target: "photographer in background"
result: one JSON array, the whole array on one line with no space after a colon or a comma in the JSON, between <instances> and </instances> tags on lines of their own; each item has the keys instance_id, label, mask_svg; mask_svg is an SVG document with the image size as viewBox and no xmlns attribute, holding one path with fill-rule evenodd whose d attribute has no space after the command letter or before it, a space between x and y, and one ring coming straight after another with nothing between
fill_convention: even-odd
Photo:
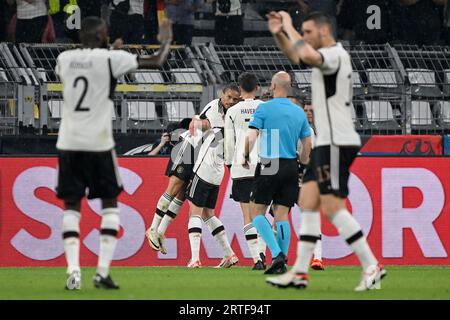
<instances>
[{"instance_id":1,"label":"photographer in background","mask_svg":"<svg viewBox=\"0 0 450 320\"><path fill-rule=\"evenodd\" d=\"M215 7L215 43L219 45L242 45L244 42L243 17L242 6L240 0L208 0L208 3L213 3L213 11Z\"/></svg>"},{"instance_id":2,"label":"photographer in background","mask_svg":"<svg viewBox=\"0 0 450 320\"><path fill-rule=\"evenodd\" d=\"M149 156L164 155L170 156L173 147L178 143L180 138L180 134L188 130L191 119L189 118L185 118L178 123L172 123L167 126L167 130L162 134L161 138L156 141L153 145L151 150L148 154Z\"/></svg>"}]
</instances>

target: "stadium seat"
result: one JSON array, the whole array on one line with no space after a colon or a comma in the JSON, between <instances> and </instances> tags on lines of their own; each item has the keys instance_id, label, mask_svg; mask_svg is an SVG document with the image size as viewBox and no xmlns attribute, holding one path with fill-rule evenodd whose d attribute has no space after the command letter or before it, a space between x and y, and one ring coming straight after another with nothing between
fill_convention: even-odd
<instances>
[{"instance_id":1,"label":"stadium seat","mask_svg":"<svg viewBox=\"0 0 450 320\"><path fill-rule=\"evenodd\" d=\"M164 80L162 75L160 72L156 72L152 71L153 72L144 71L134 72L134 79L136 83L151 84L159 84L164 83Z\"/></svg>"},{"instance_id":2,"label":"stadium seat","mask_svg":"<svg viewBox=\"0 0 450 320\"><path fill-rule=\"evenodd\" d=\"M176 69L171 69L172 74L174 78L174 82L178 84L202 84L202 81L199 76L196 72L194 68L178 68Z\"/></svg>"},{"instance_id":3,"label":"stadium seat","mask_svg":"<svg viewBox=\"0 0 450 320\"><path fill-rule=\"evenodd\" d=\"M429 130L436 129L436 127L431 110L430 103L427 101L411 101L411 125L412 129Z\"/></svg>"},{"instance_id":4,"label":"stadium seat","mask_svg":"<svg viewBox=\"0 0 450 320\"><path fill-rule=\"evenodd\" d=\"M362 125L358 118L357 117L354 105L353 106L353 102L350 107L351 109L351 114L353 122L355 126L355 129L358 130L362 129Z\"/></svg>"},{"instance_id":5,"label":"stadium seat","mask_svg":"<svg viewBox=\"0 0 450 320\"><path fill-rule=\"evenodd\" d=\"M157 118L156 107L154 102L142 101L129 101L127 102L128 108L128 118L132 120L156 120Z\"/></svg>"},{"instance_id":6,"label":"stadium seat","mask_svg":"<svg viewBox=\"0 0 450 320\"><path fill-rule=\"evenodd\" d=\"M443 69L444 75L444 81L443 88L443 92L445 96L450 97L450 69L445 69L444 71Z\"/></svg>"},{"instance_id":7,"label":"stadium seat","mask_svg":"<svg viewBox=\"0 0 450 320\"><path fill-rule=\"evenodd\" d=\"M411 92L414 97L440 97L442 94L436 84L435 75L434 71L427 69L406 69L408 76L409 81L412 87Z\"/></svg>"},{"instance_id":8,"label":"stadium seat","mask_svg":"<svg viewBox=\"0 0 450 320\"><path fill-rule=\"evenodd\" d=\"M169 121L172 122L176 122L180 121L184 118L192 118L195 114L195 110L193 102L189 101L172 101L170 102L166 102L165 104Z\"/></svg>"},{"instance_id":9,"label":"stadium seat","mask_svg":"<svg viewBox=\"0 0 450 320\"><path fill-rule=\"evenodd\" d=\"M400 84L399 75L392 69L370 69L370 68L366 70L367 74L368 84L368 93L378 96L382 99L398 99L401 97L402 91Z\"/></svg>"},{"instance_id":10,"label":"stadium seat","mask_svg":"<svg viewBox=\"0 0 450 320\"><path fill-rule=\"evenodd\" d=\"M311 85L311 70L309 69L307 70L298 70L293 72L294 74L294 83L296 83L299 89L309 89Z\"/></svg>"},{"instance_id":11,"label":"stadium seat","mask_svg":"<svg viewBox=\"0 0 450 320\"><path fill-rule=\"evenodd\" d=\"M364 124L364 129L387 130L399 130L400 126L395 120L393 116L393 109L391 103L388 101L364 101L364 111L365 115Z\"/></svg>"},{"instance_id":12,"label":"stadium seat","mask_svg":"<svg viewBox=\"0 0 450 320\"><path fill-rule=\"evenodd\" d=\"M48 102L48 106L50 113L50 118L55 119L60 119L61 117L61 113L63 105L63 100L49 100Z\"/></svg>"},{"instance_id":13,"label":"stadium seat","mask_svg":"<svg viewBox=\"0 0 450 320\"><path fill-rule=\"evenodd\" d=\"M446 129L450 129L450 101L439 101L438 104L438 120L441 126Z\"/></svg>"},{"instance_id":14,"label":"stadium seat","mask_svg":"<svg viewBox=\"0 0 450 320\"><path fill-rule=\"evenodd\" d=\"M2 68L0 68L0 82L8 82L8 78L4 69Z\"/></svg>"},{"instance_id":15,"label":"stadium seat","mask_svg":"<svg viewBox=\"0 0 450 320\"><path fill-rule=\"evenodd\" d=\"M357 96L365 94L363 85L361 81L361 78L358 71L354 71L352 72L353 88L353 94Z\"/></svg>"}]
</instances>

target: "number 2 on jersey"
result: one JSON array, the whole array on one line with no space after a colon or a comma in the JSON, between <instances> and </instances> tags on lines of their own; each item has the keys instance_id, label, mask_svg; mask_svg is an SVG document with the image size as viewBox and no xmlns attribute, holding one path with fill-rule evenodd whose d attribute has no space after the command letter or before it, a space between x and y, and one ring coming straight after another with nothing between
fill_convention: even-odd
<instances>
[{"instance_id":1,"label":"number 2 on jersey","mask_svg":"<svg viewBox=\"0 0 450 320\"><path fill-rule=\"evenodd\" d=\"M88 89L88 82L87 78L83 76L80 76L75 79L73 86L75 89L77 86L79 81L83 82L84 84L84 88L82 93L78 101L76 106L75 111L90 111L90 108L83 108L82 105Z\"/></svg>"}]
</instances>

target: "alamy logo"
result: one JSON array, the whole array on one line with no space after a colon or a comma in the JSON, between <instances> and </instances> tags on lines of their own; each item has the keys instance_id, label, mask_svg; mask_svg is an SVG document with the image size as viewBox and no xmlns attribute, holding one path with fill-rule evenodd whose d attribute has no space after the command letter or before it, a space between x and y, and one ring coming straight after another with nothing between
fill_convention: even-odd
<instances>
[{"instance_id":1,"label":"alamy logo","mask_svg":"<svg viewBox=\"0 0 450 320\"><path fill-rule=\"evenodd\" d=\"M366 13L371 15L367 18L366 23L366 25L369 30L372 30L377 29L377 30L381 29L381 10L379 6L375 5L370 5L367 9Z\"/></svg>"},{"instance_id":2,"label":"alamy logo","mask_svg":"<svg viewBox=\"0 0 450 320\"><path fill-rule=\"evenodd\" d=\"M66 26L68 30L77 30L81 29L81 12L80 8L76 5L69 5L65 11L70 15L67 19L66 22Z\"/></svg>"}]
</instances>

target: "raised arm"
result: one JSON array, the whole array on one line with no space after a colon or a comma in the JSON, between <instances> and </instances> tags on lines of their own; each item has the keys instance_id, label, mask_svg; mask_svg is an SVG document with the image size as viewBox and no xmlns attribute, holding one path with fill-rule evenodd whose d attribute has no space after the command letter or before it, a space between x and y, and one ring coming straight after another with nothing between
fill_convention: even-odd
<instances>
[{"instance_id":1,"label":"raised arm","mask_svg":"<svg viewBox=\"0 0 450 320\"><path fill-rule=\"evenodd\" d=\"M306 64L311 66L315 66L319 67L322 63L322 58L321 54L310 45L304 41L302 36L297 32L292 23L292 19L288 13L284 11L277 12L281 17L283 29L291 43L292 47L291 51L292 50L298 59L302 61Z\"/></svg>"},{"instance_id":2,"label":"raised arm","mask_svg":"<svg viewBox=\"0 0 450 320\"><path fill-rule=\"evenodd\" d=\"M162 66L165 62L167 58L170 49L170 45L173 37L172 32L172 26L170 20L164 19L159 27L158 41L161 43L160 49L152 56L139 56L138 59L139 68L150 69L158 68Z\"/></svg>"},{"instance_id":3,"label":"raised arm","mask_svg":"<svg viewBox=\"0 0 450 320\"><path fill-rule=\"evenodd\" d=\"M268 18L268 24L269 30L274 38L278 47L293 64L299 64L300 60L299 57L293 49L292 43L287 36L282 27L282 19L280 14L272 10L266 17Z\"/></svg>"}]
</instances>

